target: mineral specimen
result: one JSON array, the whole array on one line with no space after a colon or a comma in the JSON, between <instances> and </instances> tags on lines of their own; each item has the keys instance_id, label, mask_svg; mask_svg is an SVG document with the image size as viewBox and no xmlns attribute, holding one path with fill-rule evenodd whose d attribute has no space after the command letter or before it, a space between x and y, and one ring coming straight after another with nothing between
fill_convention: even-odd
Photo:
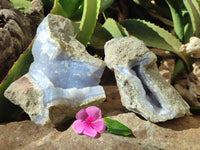
<instances>
[{"instance_id":1,"label":"mineral specimen","mask_svg":"<svg viewBox=\"0 0 200 150\"><path fill-rule=\"evenodd\" d=\"M191 53L191 56L194 58L200 58L200 38L196 37L191 37L189 43L188 43L184 45L184 44L180 47L180 51L186 52L187 53Z\"/></svg>"},{"instance_id":2,"label":"mineral specimen","mask_svg":"<svg viewBox=\"0 0 200 150\"><path fill-rule=\"evenodd\" d=\"M190 106L195 107L199 107L200 105L200 58L200 38L196 37L191 37L189 42L187 44L183 44L180 48L180 51L187 52L185 53L190 53L193 58L193 62L192 67L193 65L193 71L188 75L180 81L178 81L175 85L175 87Z\"/></svg>"},{"instance_id":3,"label":"mineral specimen","mask_svg":"<svg viewBox=\"0 0 200 150\"><path fill-rule=\"evenodd\" d=\"M33 45L32 50L34 61L31 65L28 73L10 85L4 94L9 100L15 104L20 105L33 121L44 126L56 126L62 123L68 119L75 116L76 113L79 109L87 107L89 105L99 105L105 98L105 94L103 88L99 85L100 79L105 67L105 63L101 60L90 55L82 44L74 38L74 30L70 20L56 15L49 14L40 24L37 30L36 38Z\"/></svg>"},{"instance_id":4,"label":"mineral specimen","mask_svg":"<svg viewBox=\"0 0 200 150\"><path fill-rule=\"evenodd\" d=\"M142 41L127 37L109 40L105 45L105 61L108 67L114 71L121 97L122 104L129 110L139 114L148 120L152 122L161 122L165 121L169 119L177 118L183 116L187 113L189 108L188 104L184 101L178 92L169 84L168 84L160 74L156 65L156 61L157 59L154 53L149 50Z\"/></svg>"}]
</instances>

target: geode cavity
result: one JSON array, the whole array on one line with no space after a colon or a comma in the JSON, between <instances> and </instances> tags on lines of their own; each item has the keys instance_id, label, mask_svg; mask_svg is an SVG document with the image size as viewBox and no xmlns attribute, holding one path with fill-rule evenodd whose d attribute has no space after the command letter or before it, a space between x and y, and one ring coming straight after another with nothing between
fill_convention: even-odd
<instances>
[{"instance_id":1,"label":"geode cavity","mask_svg":"<svg viewBox=\"0 0 200 150\"><path fill-rule=\"evenodd\" d=\"M114 71L118 87L120 92L122 104L129 110L137 113L141 115L148 120L155 122L160 122L165 121L169 119L177 118L183 116L187 113L189 108L188 104L184 101L178 92L171 85L167 83L164 79L159 73L156 63L157 58L154 53L149 50L142 41L127 37L121 38L113 39L107 42L105 46L105 61L108 67Z\"/></svg>"}]
</instances>

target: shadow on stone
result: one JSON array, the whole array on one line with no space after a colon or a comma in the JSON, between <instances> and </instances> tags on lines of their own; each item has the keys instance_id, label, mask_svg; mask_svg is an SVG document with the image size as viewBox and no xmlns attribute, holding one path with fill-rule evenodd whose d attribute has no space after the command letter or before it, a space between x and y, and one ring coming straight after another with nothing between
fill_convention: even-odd
<instances>
[{"instance_id":1,"label":"shadow on stone","mask_svg":"<svg viewBox=\"0 0 200 150\"><path fill-rule=\"evenodd\" d=\"M106 94L106 101L105 101L99 106L102 111L103 115L103 117L115 115L127 112L129 111L123 106L122 107L120 95L118 89L116 85L115 86L113 85L106 85L104 86L103 87Z\"/></svg>"},{"instance_id":2,"label":"shadow on stone","mask_svg":"<svg viewBox=\"0 0 200 150\"><path fill-rule=\"evenodd\" d=\"M157 125L164 128L168 128L176 131L181 131L194 128L199 128L200 126L200 116L198 115L193 115L187 114L186 116L179 118L171 120L165 121L167 122L157 123Z\"/></svg>"},{"instance_id":3,"label":"shadow on stone","mask_svg":"<svg viewBox=\"0 0 200 150\"><path fill-rule=\"evenodd\" d=\"M115 79L114 72L111 70L107 68L109 67L106 67L103 73L101 80L100 85L116 85L116 80Z\"/></svg>"},{"instance_id":4,"label":"shadow on stone","mask_svg":"<svg viewBox=\"0 0 200 150\"><path fill-rule=\"evenodd\" d=\"M75 119L76 118L72 119L71 119L62 124L57 126L56 128L57 130L62 132L63 131L67 130L71 125L74 121Z\"/></svg>"},{"instance_id":5,"label":"shadow on stone","mask_svg":"<svg viewBox=\"0 0 200 150\"><path fill-rule=\"evenodd\" d=\"M136 113L135 114L136 116L142 120L147 121L145 118L140 115Z\"/></svg>"},{"instance_id":6,"label":"shadow on stone","mask_svg":"<svg viewBox=\"0 0 200 150\"><path fill-rule=\"evenodd\" d=\"M25 113L24 111L20 113L17 119L17 121L30 120L30 118L27 113Z\"/></svg>"}]
</instances>

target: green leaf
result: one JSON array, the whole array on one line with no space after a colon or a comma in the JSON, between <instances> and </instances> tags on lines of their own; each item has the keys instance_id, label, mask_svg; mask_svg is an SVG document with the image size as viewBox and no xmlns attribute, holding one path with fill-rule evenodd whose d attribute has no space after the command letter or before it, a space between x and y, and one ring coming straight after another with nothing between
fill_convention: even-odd
<instances>
[{"instance_id":1,"label":"green leaf","mask_svg":"<svg viewBox=\"0 0 200 150\"><path fill-rule=\"evenodd\" d=\"M112 35L104 28L103 28L101 24L97 24L90 40L90 45L96 49L104 49L104 46L107 41L111 39L112 39Z\"/></svg>"},{"instance_id":2,"label":"green leaf","mask_svg":"<svg viewBox=\"0 0 200 150\"><path fill-rule=\"evenodd\" d=\"M192 24L189 13L187 12L189 11L185 11L183 14L185 15L183 15L185 19L184 20L185 24L184 31L184 35L183 42L184 44L188 43L190 38L193 36L194 36L194 32Z\"/></svg>"},{"instance_id":3,"label":"green leaf","mask_svg":"<svg viewBox=\"0 0 200 150\"><path fill-rule=\"evenodd\" d=\"M54 3L53 9L52 9L51 13L53 14L60 15L67 18L71 18L79 7L82 1L83 0L55 0Z\"/></svg>"},{"instance_id":4,"label":"green leaf","mask_svg":"<svg viewBox=\"0 0 200 150\"><path fill-rule=\"evenodd\" d=\"M32 55L31 54L31 45L19 58L12 67L9 72L7 76L4 80L0 85L0 122L16 120L17 118L17 117L22 110L20 107L13 104L7 99L3 96L5 90L7 89L10 84L19 78L23 75L28 72L30 64L32 63L33 59Z\"/></svg>"},{"instance_id":5,"label":"green leaf","mask_svg":"<svg viewBox=\"0 0 200 150\"><path fill-rule=\"evenodd\" d=\"M103 26L112 36L114 38L126 36L129 36L129 34L126 29L114 20L115 19L108 18L103 25Z\"/></svg>"},{"instance_id":6,"label":"green leaf","mask_svg":"<svg viewBox=\"0 0 200 150\"><path fill-rule=\"evenodd\" d=\"M27 13L29 10L31 2L31 0L10 0L10 1L14 8L18 9L24 13Z\"/></svg>"},{"instance_id":7,"label":"green leaf","mask_svg":"<svg viewBox=\"0 0 200 150\"><path fill-rule=\"evenodd\" d=\"M102 12L110 6L114 1L115 0L101 0L101 3L100 12Z\"/></svg>"},{"instance_id":8,"label":"green leaf","mask_svg":"<svg viewBox=\"0 0 200 150\"><path fill-rule=\"evenodd\" d=\"M194 114L200 115L200 106L195 106L197 107L192 107L190 108L190 112Z\"/></svg>"},{"instance_id":9,"label":"green leaf","mask_svg":"<svg viewBox=\"0 0 200 150\"><path fill-rule=\"evenodd\" d=\"M168 18L169 19L171 19L171 14L169 8L164 0L160 1L162 0L157 0L157 1L155 0L156 3L154 4L149 0L133 0L133 2L134 2L138 5L142 5L140 6L144 9L146 9L146 10L151 16L156 17L156 18L160 20L160 19L165 20ZM155 16L161 16L158 18Z\"/></svg>"},{"instance_id":10,"label":"green leaf","mask_svg":"<svg viewBox=\"0 0 200 150\"><path fill-rule=\"evenodd\" d=\"M199 9L200 7L200 0L197 0L198 6L197 6L199 10L199 11L200 14L200 9Z\"/></svg>"},{"instance_id":11,"label":"green leaf","mask_svg":"<svg viewBox=\"0 0 200 150\"><path fill-rule=\"evenodd\" d=\"M80 21L74 22L76 21L72 22L72 24L74 28L74 36L75 38L80 31L79 27L80 25Z\"/></svg>"},{"instance_id":12,"label":"green leaf","mask_svg":"<svg viewBox=\"0 0 200 150\"><path fill-rule=\"evenodd\" d=\"M183 61L180 59L179 58L175 65L172 77L171 82L172 80L172 84L173 82L176 78L176 76L177 78L179 74L184 68L185 67Z\"/></svg>"},{"instance_id":13,"label":"green leaf","mask_svg":"<svg viewBox=\"0 0 200 150\"><path fill-rule=\"evenodd\" d=\"M130 129L116 120L114 120L107 118L103 118L103 119L105 122L106 126L106 130L111 133L114 134L122 136L129 136L133 135Z\"/></svg>"},{"instance_id":14,"label":"green leaf","mask_svg":"<svg viewBox=\"0 0 200 150\"><path fill-rule=\"evenodd\" d=\"M179 49L182 43L170 33L162 28L159 27L149 22L148 22L141 20L130 19L128 20L124 20L120 22L121 25L126 28L130 35L145 42L147 46L152 47L158 48L172 52L179 56L185 63L187 67L187 68L190 72L191 68L190 55L183 52L180 52Z\"/></svg>"},{"instance_id":15,"label":"green leaf","mask_svg":"<svg viewBox=\"0 0 200 150\"><path fill-rule=\"evenodd\" d=\"M53 7L50 13L52 14L59 15L60 15L67 18L68 17L68 13L67 15L65 11L59 2L59 0L55 0L54 3Z\"/></svg>"},{"instance_id":16,"label":"green leaf","mask_svg":"<svg viewBox=\"0 0 200 150\"><path fill-rule=\"evenodd\" d=\"M76 9L74 13L70 19L74 21L80 21L83 13L83 6L84 0L83 0L81 5Z\"/></svg>"},{"instance_id":17,"label":"green leaf","mask_svg":"<svg viewBox=\"0 0 200 150\"><path fill-rule=\"evenodd\" d=\"M76 37L82 44L87 45L87 44L89 41L91 37L95 27L99 12L101 0L85 0L84 2L84 6L83 13L80 25L79 27L80 31L77 35Z\"/></svg>"},{"instance_id":18,"label":"green leaf","mask_svg":"<svg viewBox=\"0 0 200 150\"><path fill-rule=\"evenodd\" d=\"M157 13L153 13L149 12L150 15L155 18L159 20L168 26L173 27L173 22L169 19L163 17L159 14Z\"/></svg>"},{"instance_id":19,"label":"green leaf","mask_svg":"<svg viewBox=\"0 0 200 150\"><path fill-rule=\"evenodd\" d=\"M186 8L187 8L188 11L191 19L193 30L194 28L194 32L196 36L200 37L200 12L198 2L195 0L183 0L184 3Z\"/></svg>"},{"instance_id":20,"label":"green leaf","mask_svg":"<svg viewBox=\"0 0 200 150\"><path fill-rule=\"evenodd\" d=\"M177 37L182 41L183 41L184 33L184 19L182 15L182 6L183 8L182 4L183 6L182 0L166 0L167 3L171 11L171 13L174 25L174 30Z\"/></svg>"}]
</instances>

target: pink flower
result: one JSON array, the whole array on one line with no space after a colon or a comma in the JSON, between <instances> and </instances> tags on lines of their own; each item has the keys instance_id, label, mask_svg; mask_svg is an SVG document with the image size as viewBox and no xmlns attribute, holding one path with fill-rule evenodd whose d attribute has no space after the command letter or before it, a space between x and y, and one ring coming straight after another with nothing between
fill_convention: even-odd
<instances>
[{"instance_id":1,"label":"pink flower","mask_svg":"<svg viewBox=\"0 0 200 150\"><path fill-rule=\"evenodd\" d=\"M89 107L85 109L80 110L76 115L76 119L77 119L72 125L73 130L77 133L79 134L83 134L94 138L99 133L101 133L105 131L106 127L105 123L103 119L101 119L101 111L98 107L92 106Z\"/></svg>"}]
</instances>

